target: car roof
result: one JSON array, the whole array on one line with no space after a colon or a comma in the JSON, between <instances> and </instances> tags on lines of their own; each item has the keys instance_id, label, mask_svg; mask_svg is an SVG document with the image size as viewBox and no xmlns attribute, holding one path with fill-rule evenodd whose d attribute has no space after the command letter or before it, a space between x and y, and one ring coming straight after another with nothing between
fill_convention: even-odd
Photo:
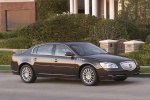
<instances>
[{"instance_id":1,"label":"car roof","mask_svg":"<svg viewBox=\"0 0 150 100\"><path fill-rule=\"evenodd\" d=\"M90 43L88 42L48 42L44 43L36 45L35 46L45 45L46 44L75 44L86 43Z\"/></svg>"}]
</instances>

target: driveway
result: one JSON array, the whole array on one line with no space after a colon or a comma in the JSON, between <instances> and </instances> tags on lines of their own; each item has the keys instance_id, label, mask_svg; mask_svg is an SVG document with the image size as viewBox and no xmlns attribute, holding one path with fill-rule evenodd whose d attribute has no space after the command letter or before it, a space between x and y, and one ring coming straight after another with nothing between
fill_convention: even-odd
<instances>
[{"instance_id":1,"label":"driveway","mask_svg":"<svg viewBox=\"0 0 150 100\"><path fill-rule=\"evenodd\" d=\"M0 100L149 100L150 98L150 78L128 78L126 81L122 82L106 81L102 81L98 86L94 86L88 87L90 86L85 86L79 81L81 80L74 80L60 79L40 78L37 79L36 83L28 84L22 82L19 76L15 75L13 75L10 73L0 73Z\"/></svg>"}]
</instances>

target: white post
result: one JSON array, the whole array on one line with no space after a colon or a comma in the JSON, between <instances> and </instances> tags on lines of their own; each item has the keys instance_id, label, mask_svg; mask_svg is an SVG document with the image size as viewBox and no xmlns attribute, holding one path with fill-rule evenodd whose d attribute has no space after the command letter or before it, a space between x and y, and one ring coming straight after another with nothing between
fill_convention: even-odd
<instances>
[{"instance_id":1,"label":"white post","mask_svg":"<svg viewBox=\"0 0 150 100\"><path fill-rule=\"evenodd\" d=\"M98 16L98 5L96 4L98 4L97 0L92 0L92 15L94 16Z\"/></svg>"},{"instance_id":2,"label":"white post","mask_svg":"<svg viewBox=\"0 0 150 100\"><path fill-rule=\"evenodd\" d=\"M114 19L115 15L114 8L114 0L109 0L109 17L110 19Z\"/></svg>"},{"instance_id":3,"label":"white post","mask_svg":"<svg viewBox=\"0 0 150 100\"><path fill-rule=\"evenodd\" d=\"M107 16L107 2L108 1L104 0L104 17L106 20Z\"/></svg>"},{"instance_id":4,"label":"white post","mask_svg":"<svg viewBox=\"0 0 150 100\"><path fill-rule=\"evenodd\" d=\"M85 8L85 14L90 14L90 1L88 0L84 0Z\"/></svg>"},{"instance_id":5,"label":"white post","mask_svg":"<svg viewBox=\"0 0 150 100\"><path fill-rule=\"evenodd\" d=\"M78 12L78 0L74 0L74 14L77 14Z\"/></svg>"},{"instance_id":6,"label":"white post","mask_svg":"<svg viewBox=\"0 0 150 100\"><path fill-rule=\"evenodd\" d=\"M120 0L118 2L118 11L121 11L122 9L122 1Z\"/></svg>"},{"instance_id":7,"label":"white post","mask_svg":"<svg viewBox=\"0 0 150 100\"><path fill-rule=\"evenodd\" d=\"M73 14L74 12L74 0L70 0L70 14Z\"/></svg>"}]
</instances>

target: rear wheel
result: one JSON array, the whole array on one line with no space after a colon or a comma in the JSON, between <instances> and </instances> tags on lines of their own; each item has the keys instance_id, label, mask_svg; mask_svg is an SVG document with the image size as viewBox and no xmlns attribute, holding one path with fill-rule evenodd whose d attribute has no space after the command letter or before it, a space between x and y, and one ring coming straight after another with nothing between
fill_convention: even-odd
<instances>
[{"instance_id":1,"label":"rear wheel","mask_svg":"<svg viewBox=\"0 0 150 100\"><path fill-rule=\"evenodd\" d=\"M21 68L20 72L20 76L23 82L26 83L33 83L36 79L37 78L34 72L30 66L28 65L23 65Z\"/></svg>"},{"instance_id":2,"label":"rear wheel","mask_svg":"<svg viewBox=\"0 0 150 100\"><path fill-rule=\"evenodd\" d=\"M116 81L124 81L128 78L126 77L124 78L113 79Z\"/></svg>"},{"instance_id":3,"label":"rear wheel","mask_svg":"<svg viewBox=\"0 0 150 100\"><path fill-rule=\"evenodd\" d=\"M84 84L88 86L93 86L98 84L99 80L96 72L94 68L90 66L86 66L81 70L80 77L81 79Z\"/></svg>"}]
</instances>

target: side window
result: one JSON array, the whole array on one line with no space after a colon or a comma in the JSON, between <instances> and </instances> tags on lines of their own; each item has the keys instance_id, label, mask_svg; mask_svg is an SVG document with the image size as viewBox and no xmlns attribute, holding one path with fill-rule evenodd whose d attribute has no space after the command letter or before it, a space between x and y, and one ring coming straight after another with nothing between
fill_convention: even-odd
<instances>
[{"instance_id":1,"label":"side window","mask_svg":"<svg viewBox=\"0 0 150 100\"><path fill-rule=\"evenodd\" d=\"M37 52L38 47L37 47L33 49L32 54L36 54Z\"/></svg>"},{"instance_id":2,"label":"side window","mask_svg":"<svg viewBox=\"0 0 150 100\"><path fill-rule=\"evenodd\" d=\"M37 50L36 54L41 55L52 55L52 51L53 45L41 45L43 46L39 46L37 49Z\"/></svg>"},{"instance_id":3,"label":"side window","mask_svg":"<svg viewBox=\"0 0 150 100\"><path fill-rule=\"evenodd\" d=\"M71 52L69 48L67 46L63 45L56 45L55 55L60 56L65 56L66 51L67 52Z\"/></svg>"}]
</instances>

